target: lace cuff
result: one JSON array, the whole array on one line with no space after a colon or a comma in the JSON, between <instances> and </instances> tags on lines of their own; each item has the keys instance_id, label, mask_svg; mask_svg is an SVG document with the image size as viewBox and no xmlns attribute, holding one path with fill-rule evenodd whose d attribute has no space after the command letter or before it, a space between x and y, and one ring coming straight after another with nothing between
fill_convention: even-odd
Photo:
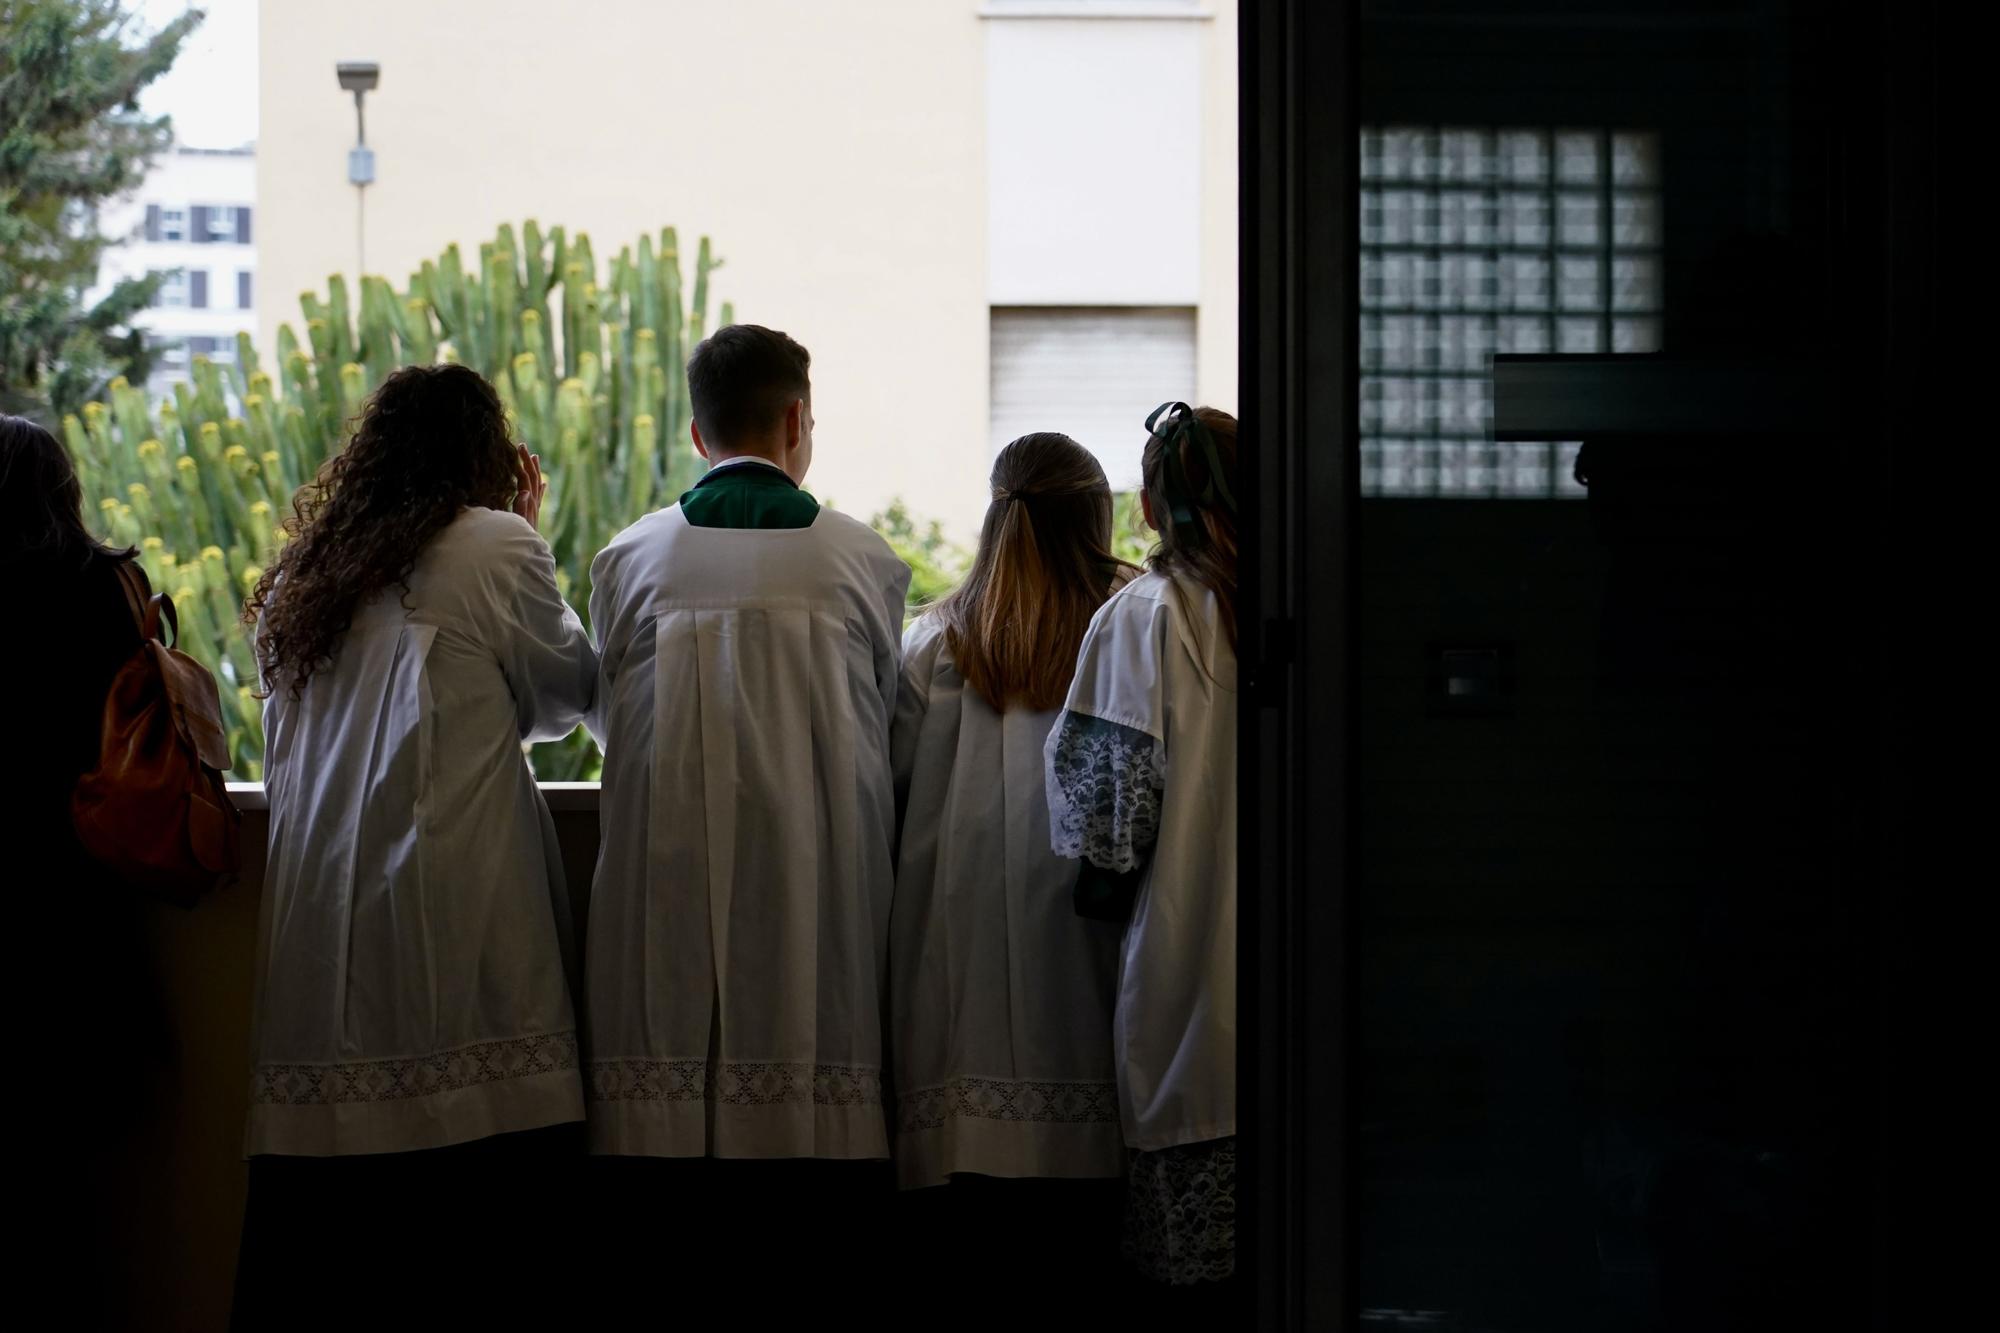
<instances>
[{"instance_id":1,"label":"lace cuff","mask_svg":"<svg viewBox=\"0 0 2000 1333\"><path fill-rule=\"evenodd\" d=\"M1157 836L1164 779L1164 757L1160 740L1142 731L1096 717L1064 711L1049 743L1048 795L1050 806L1052 848L1060 856L1085 859L1100 868L1123 873L1138 868Z\"/></svg>"}]
</instances>

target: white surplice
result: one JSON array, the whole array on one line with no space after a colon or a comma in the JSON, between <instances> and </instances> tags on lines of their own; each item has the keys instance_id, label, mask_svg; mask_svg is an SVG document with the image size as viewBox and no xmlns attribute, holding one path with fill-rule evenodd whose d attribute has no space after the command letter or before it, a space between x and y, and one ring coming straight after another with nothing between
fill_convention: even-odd
<instances>
[{"instance_id":1,"label":"white surplice","mask_svg":"<svg viewBox=\"0 0 2000 1333\"><path fill-rule=\"evenodd\" d=\"M269 848L262 913L248 1153L321 1155L415 1150L582 1119L584 1107L569 979L569 906L552 823L520 745L525 740L557 740L574 729L590 705L597 658L579 620L558 592L550 550L527 522L511 513L469 507L423 549L407 579L360 604L331 661L311 675L298 699L281 679L265 705Z\"/></svg>"},{"instance_id":2,"label":"white surplice","mask_svg":"<svg viewBox=\"0 0 2000 1333\"><path fill-rule=\"evenodd\" d=\"M905 1188L941 1183L958 1171L1001 1177L1094 1177L1122 1175L1125 1161L1114 1082L1110 1026L1117 937L1115 927L1076 916L1072 896L1079 866L1051 851L1043 747L1058 711L1015 707L998 713L962 680L939 617L927 614L908 630L893 738L902 819L891 940L892 1041L898 1177Z\"/></svg>"},{"instance_id":3,"label":"white surplice","mask_svg":"<svg viewBox=\"0 0 2000 1333\"><path fill-rule=\"evenodd\" d=\"M645 517L619 535L594 562L591 612L604 654L591 728L605 750L601 810L602 845L589 910L586 956L591 1148L598 1153L663 1156L879 1158L888 1155L882 1093L882 1005L895 826L889 743L908 568L865 524L823 508L808 528L780 529L693 527L677 505Z\"/></svg>"},{"instance_id":4,"label":"white surplice","mask_svg":"<svg viewBox=\"0 0 2000 1333\"><path fill-rule=\"evenodd\" d=\"M1070 694L1046 745L1053 850L1119 873L1145 868L1122 948L1113 1028L1121 1115L1127 1146L1146 1152L1235 1134L1236 836L1236 662L1213 594L1195 581L1148 573L1120 590L1097 613L1083 644Z\"/></svg>"}]
</instances>

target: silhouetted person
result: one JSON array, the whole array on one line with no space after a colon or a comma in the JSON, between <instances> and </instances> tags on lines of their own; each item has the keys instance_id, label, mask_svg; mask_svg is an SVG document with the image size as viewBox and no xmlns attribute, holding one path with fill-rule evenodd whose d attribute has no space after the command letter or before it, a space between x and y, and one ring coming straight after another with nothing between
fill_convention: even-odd
<instances>
[{"instance_id":1,"label":"silhouetted person","mask_svg":"<svg viewBox=\"0 0 2000 1333\"><path fill-rule=\"evenodd\" d=\"M101 1094L64 1098L61 1115L46 1120L23 1166L30 1178L28 1215L37 1281L80 1302L69 1311L79 1325L121 1326L136 1315L127 1257L141 1237L153 1182L138 1173L161 1126L172 1046L146 944L148 905L138 893L88 857L71 827L69 801L79 775L96 766L105 699L113 677L139 646L138 632L116 570L137 553L105 545L85 526L82 487L66 450L46 429L22 418L0 415L0 557L10 595L11 642L2 655L15 779L8 823L6 882L15 943L13 976L29 1040L22 1067L42 1077L88 1064Z\"/></svg>"}]
</instances>

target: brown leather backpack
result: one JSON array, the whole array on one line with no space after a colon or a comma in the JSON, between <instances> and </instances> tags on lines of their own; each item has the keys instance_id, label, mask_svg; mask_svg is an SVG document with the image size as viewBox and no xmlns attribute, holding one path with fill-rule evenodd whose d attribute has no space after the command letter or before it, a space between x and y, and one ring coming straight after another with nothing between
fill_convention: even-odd
<instances>
[{"instance_id":1,"label":"brown leather backpack","mask_svg":"<svg viewBox=\"0 0 2000 1333\"><path fill-rule=\"evenodd\" d=\"M162 619L178 641L178 618L171 598L154 594L136 559L118 564L119 581L140 634L140 646L115 675L105 699L98 765L80 777L71 795L71 818L82 846L93 858L135 887L187 907L240 869L240 816L229 799L221 772L230 763L215 680L205 668L161 638Z\"/></svg>"}]
</instances>

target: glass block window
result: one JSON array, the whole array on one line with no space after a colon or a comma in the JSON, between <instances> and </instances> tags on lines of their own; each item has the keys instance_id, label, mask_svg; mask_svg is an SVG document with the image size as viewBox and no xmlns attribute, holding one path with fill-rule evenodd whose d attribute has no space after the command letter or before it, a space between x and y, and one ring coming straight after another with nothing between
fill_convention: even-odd
<instances>
[{"instance_id":1,"label":"glass block window","mask_svg":"<svg viewBox=\"0 0 2000 1333\"><path fill-rule=\"evenodd\" d=\"M1544 498L1584 494L1571 478L1576 442L1493 442L1491 358L1496 353L1650 352L1659 346L1661 290L1661 187L1657 139L1651 134L1590 130L1390 127L1363 130L1361 163L1361 483L1363 495Z\"/></svg>"}]
</instances>

